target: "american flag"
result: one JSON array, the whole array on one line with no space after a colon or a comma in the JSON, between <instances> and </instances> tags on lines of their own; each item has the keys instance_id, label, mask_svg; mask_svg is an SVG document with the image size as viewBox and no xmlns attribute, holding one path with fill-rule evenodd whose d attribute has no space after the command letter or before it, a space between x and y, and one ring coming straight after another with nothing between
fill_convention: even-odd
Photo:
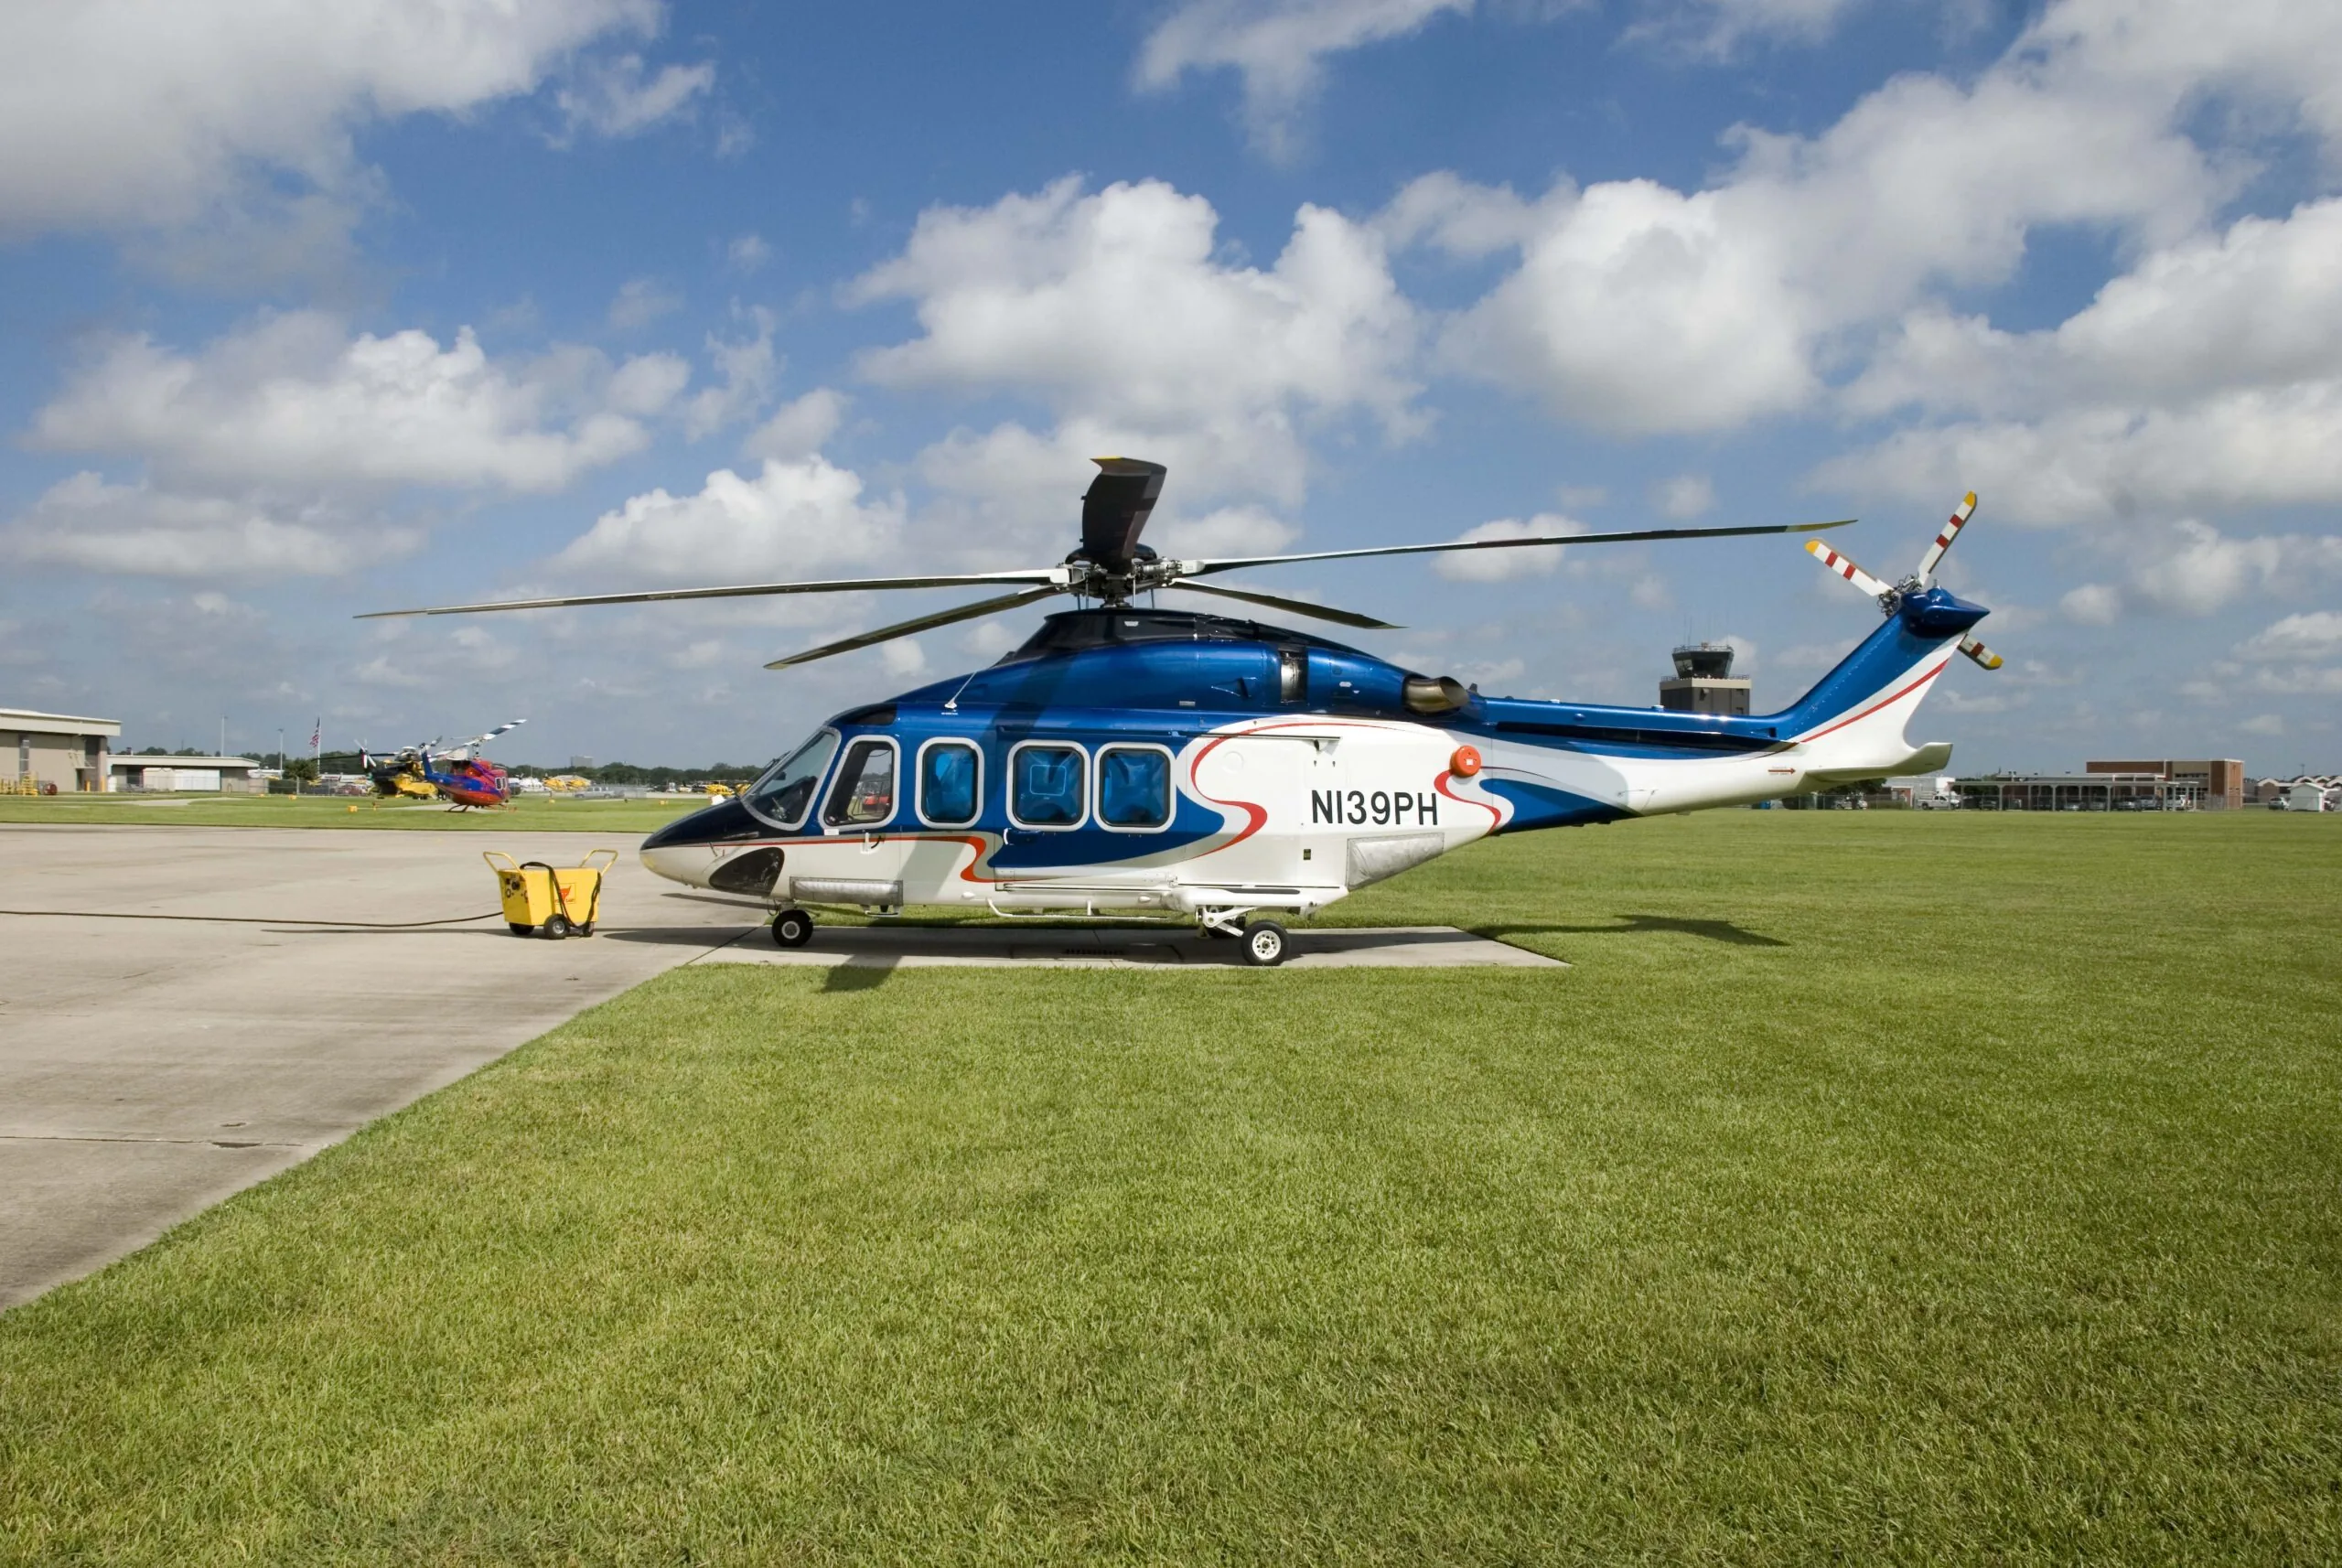
<instances>
[{"instance_id":1,"label":"american flag","mask_svg":"<svg viewBox=\"0 0 2342 1568\"><path fill-rule=\"evenodd\" d=\"M321 715L314 722L311 741L313 753L318 748L320 743L321 730Z\"/></svg>"}]
</instances>

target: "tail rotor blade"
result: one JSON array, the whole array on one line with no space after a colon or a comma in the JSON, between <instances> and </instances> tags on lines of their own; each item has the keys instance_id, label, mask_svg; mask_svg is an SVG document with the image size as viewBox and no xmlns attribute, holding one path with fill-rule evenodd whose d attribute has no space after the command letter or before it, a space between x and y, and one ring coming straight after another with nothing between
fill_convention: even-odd
<instances>
[{"instance_id":1,"label":"tail rotor blade","mask_svg":"<svg viewBox=\"0 0 2342 1568\"><path fill-rule=\"evenodd\" d=\"M1931 585L1936 568L1953 542L1971 518L1977 504L1977 495L1972 491L1967 493L1961 504L1950 516L1945 526L1924 554L1916 575L1922 585Z\"/></svg>"},{"instance_id":2,"label":"tail rotor blade","mask_svg":"<svg viewBox=\"0 0 2342 1568\"><path fill-rule=\"evenodd\" d=\"M2000 669L2004 661L2001 656L1993 652L1971 635L1962 639L1959 646L1961 650L1984 670L1993 671Z\"/></svg>"},{"instance_id":3,"label":"tail rotor blade","mask_svg":"<svg viewBox=\"0 0 2342 1568\"><path fill-rule=\"evenodd\" d=\"M1810 541L1805 548L1828 570L1841 576L1865 594L1874 597L1883 597L1895 592L1891 585L1864 571L1852 560L1838 553L1818 541Z\"/></svg>"}]
</instances>

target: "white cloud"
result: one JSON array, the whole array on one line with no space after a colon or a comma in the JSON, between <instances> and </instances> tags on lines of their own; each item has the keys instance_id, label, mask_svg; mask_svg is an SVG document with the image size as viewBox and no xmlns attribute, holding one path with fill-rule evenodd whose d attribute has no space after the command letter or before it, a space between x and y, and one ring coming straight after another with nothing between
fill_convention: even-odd
<instances>
[{"instance_id":1,"label":"white cloud","mask_svg":"<svg viewBox=\"0 0 2342 1568\"><path fill-rule=\"evenodd\" d=\"M1982 319L1924 308L1904 320L1848 397L1856 413L1880 413L1914 406L1936 415L1971 415L1905 431L1816 470L1816 483L1912 495L1977 487L2018 521L2069 523L2202 510L2342 501L2342 199L2307 203L2283 219L2251 218L2152 252L2057 328L2024 334L2003 333Z\"/></svg>"},{"instance_id":2,"label":"white cloud","mask_svg":"<svg viewBox=\"0 0 2342 1568\"><path fill-rule=\"evenodd\" d=\"M2283 695L2342 695L2342 666L2294 665L2283 668L2263 668L2253 671L2250 683L2251 690L2261 693Z\"/></svg>"},{"instance_id":3,"label":"white cloud","mask_svg":"<svg viewBox=\"0 0 2342 1568\"><path fill-rule=\"evenodd\" d=\"M61 482L6 525L5 545L12 557L120 574L258 576L335 574L419 549L424 533L412 508L393 504L406 488L555 491L586 470L639 452L652 437L647 423L673 406L690 373L676 357L650 354L615 365L595 349L562 347L525 361L492 360L467 328L447 347L422 331L352 336L337 318L308 312L273 317L185 355L141 337L102 339L34 421L29 443L42 448L124 456L146 470L136 482L115 483L91 470Z\"/></svg>"},{"instance_id":4,"label":"white cloud","mask_svg":"<svg viewBox=\"0 0 2342 1568\"><path fill-rule=\"evenodd\" d=\"M2286 733L2283 719L2275 714L2261 714L2242 721L2236 725L2240 733L2265 736L2279 736Z\"/></svg>"},{"instance_id":5,"label":"white cloud","mask_svg":"<svg viewBox=\"0 0 2342 1568\"><path fill-rule=\"evenodd\" d=\"M23 563L61 565L111 574L197 578L334 575L413 553L424 542L421 530L379 520L351 518L320 503L298 506L156 490L144 484L114 485L86 470L57 484L0 532L0 551Z\"/></svg>"},{"instance_id":6,"label":"white cloud","mask_svg":"<svg viewBox=\"0 0 2342 1568\"><path fill-rule=\"evenodd\" d=\"M752 416L768 403L780 366L772 345L773 316L760 307L747 313L757 329L754 338L735 341L722 340L710 334L705 346L717 371L718 381L689 398L682 409L685 435L694 441Z\"/></svg>"},{"instance_id":7,"label":"white cloud","mask_svg":"<svg viewBox=\"0 0 2342 1568\"><path fill-rule=\"evenodd\" d=\"M1395 440L1421 428L1407 369L1414 349L1414 314L1390 277L1380 238L1370 229L1314 206L1299 209L1291 241L1271 268L1246 267L1219 254L1212 206L1154 180L1087 194L1071 179L979 209L937 209L923 213L904 252L858 281L850 299L913 299L923 335L863 357L862 372L883 384L1023 392L1047 404L1058 421L1042 434L1013 421L982 433L958 431L919 455L919 471L941 495L932 526L960 552L1063 554L1094 454L1123 454L1164 462L1173 472L1154 526L1167 535L1221 503L1296 505L1306 485L1305 429L1364 413Z\"/></svg>"},{"instance_id":8,"label":"white cloud","mask_svg":"<svg viewBox=\"0 0 2342 1568\"><path fill-rule=\"evenodd\" d=\"M142 457L160 473L221 485L413 484L557 490L582 472L638 452L650 440L643 421L671 405L689 378L689 367L671 355L645 355L614 367L596 350L569 348L519 364L491 360L467 328L446 347L421 330L350 337L338 320L313 311L281 315L220 338L192 358L161 348L145 336L107 338L34 420L32 443L47 449L117 452Z\"/></svg>"},{"instance_id":9,"label":"white cloud","mask_svg":"<svg viewBox=\"0 0 2342 1568\"><path fill-rule=\"evenodd\" d=\"M1774 657L1773 665L1777 671L1823 671L1833 666L1844 657L1849 650L1844 644L1800 644L1785 649Z\"/></svg>"},{"instance_id":10,"label":"white cloud","mask_svg":"<svg viewBox=\"0 0 2342 1568\"><path fill-rule=\"evenodd\" d=\"M2070 619L2084 625L2100 626L2111 625L2120 616L2123 604L2119 589L2103 584L2087 584L2067 593L2060 600L2060 607Z\"/></svg>"},{"instance_id":11,"label":"white cloud","mask_svg":"<svg viewBox=\"0 0 2342 1568\"><path fill-rule=\"evenodd\" d=\"M1475 259L1526 246L1550 220L1551 209L1574 201L1577 188L1564 178L1536 204L1523 200L1508 186L1488 187L1471 183L1448 171L1437 171L1409 182L1372 220L1390 243L1401 248L1427 243L1454 258Z\"/></svg>"},{"instance_id":12,"label":"white cloud","mask_svg":"<svg viewBox=\"0 0 2342 1568\"><path fill-rule=\"evenodd\" d=\"M1434 556L1434 570L1451 581L1489 583L1524 576L1551 575L1563 562L1565 547L1554 546L1460 552ZM1481 524L1458 536L1459 542L1523 538L1588 532L1584 523L1559 514L1543 513L1525 521L1506 518Z\"/></svg>"},{"instance_id":13,"label":"white cloud","mask_svg":"<svg viewBox=\"0 0 2342 1568\"><path fill-rule=\"evenodd\" d=\"M1297 539L1299 532L1262 507L1240 506L1219 509L1200 516L1173 515L1162 527L1151 529L1156 547L1165 554L1188 559L1277 553Z\"/></svg>"},{"instance_id":14,"label":"white cloud","mask_svg":"<svg viewBox=\"0 0 2342 1568\"><path fill-rule=\"evenodd\" d=\"M1649 612L1659 612L1673 607L1675 602L1671 589L1665 579L1654 574L1643 574L1638 577L1629 589L1628 601L1637 608Z\"/></svg>"},{"instance_id":15,"label":"white cloud","mask_svg":"<svg viewBox=\"0 0 2342 1568\"><path fill-rule=\"evenodd\" d=\"M1653 486L1652 502L1664 516L1677 520L1687 520L1698 517L1712 510L1715 503L1714 485L1706 476L1687 474L1666 479Z\"/></svg>"},{"instance_id":16,"label":"white cloud","mask_svg":"<svg viewBox=\"0 0 2342 1568\"><path fill-rule=\"evenodd\" d=\"M817 388L783 405L752 433L743 444L742 455L754 458L797 459L819 451L839 429L848 401L843 395L830 388Z\"/></svg>"},{"instance_id":17,"label":"white cloud","mask_svg":"<svg viewBox=\"0 0 2342 1568\"><path fill-rule=\"evenodd\" d=\"M2234 650L2236 658L2257 661L2268 661L2342 657L2342 612L2318 611L2286 616Z\"/></svg>"},{"instance_id":18,"label":"white cloud","mask_svg":"<svg viewBox=\"0 0 2342 1568\"><path fill-rule=\"evenodd\" d=\"M677 498L661 489L636 496L603 517L556 557L556 565L573 571L694 583L804 577L822 571L881 562L896 553L905 517L898 497L865 503L861 478L813 455L797 461L767 460L758 475L747 478L728 468L712 472L698 493Z\"/></svg>"},{"instance_id":19,"label":"white cloud","mask_svg":"<svg viewBox=\"0 0 2342 1568\"><path fill-rule=\"evenodd\" d=\"M1295 151L1298 115L1319 90L1325 57L1413 32L1439 16L1470 12L1474 0L1187 0L1145 39L1135 75L1144 89L1167 90L1189 70L1236 70L1242 77L1246 121L1257 147L1274 158Z\"/></svg>"},{"instance_id":20,"label":"white cloud","mask_svg":"<svg viewBox=\"0 0 2342 1568\"><path fill-rule=\"evenodd\" d=\"M2255 588L2266 589L2274 583L2289 554L2288 541L2274 537L2230 539L2210 526L2189 519L2140 551L2131 575L2131 585L2143 598L2166 610L2195 616L2207 615L2223 607Z\"/></svg>"},{"instance_id":21,"label":"white cloud","mask_svg":"<svg viewBox=\"0 0 2342 1568\"><path fill-rule=\"evenodd\" d=\"M263 258L312 230L311 242L338 240L377 194L378 177L357 161L352 133L370 123L419 113L464 114L498 101L528 94L601 38L656 33L664 13L656 0L342 0L324 5L292 0L80 0L70 5L19 5L0 8L0 231L208 227L213 246L254 239ZM636 93L596 100L615 111L607 130L638 129L643 114L682 103L665 71ZM598 80L587 59L583 80Z\"/></svg>"},{"instance_id":22,"label":"white cloud","mask_svg":"<svg viewBox=\"0 0 2342 1568\"><path fill-rule=\"evenodd\" d=\"M2078 339L2099 328L2137 346L2159 336L2118 316L2155 313L2155 291L2186 285L2203 256L2177 252L2244 176L2252 136L2287 117L2342 140L2342 94L2318 72L2329 61L2342 69L2342 10L2249 0L2214 22L2190 5L2063 0L1971 83L1913 73L1891 80L1817 135L1780 135L1741 126L1728 139L1737 156L1713 188L1689 192L1638 179L1577 188L1565 178L1534 201L1439 175L1408 187L1378 220L1397 242L1426 242L1462 256L1517 248L1520 266L1444 334L1442 364L1538 395L1565 419L1627 433L1722 429L1814 404L1841 364L1859 363L1873 331L1945 290L1993 288L2014 277L2033 233L2047 226L2081 227L2147 253L2174 250L2173 263L2074 331ZM2190 353L2229 364L2222 312L2259 311L2240 354L2330 365L2321 322L2294 338L2238 265L2238 284L2196 314L2195 329L2154 344L2154 355L2180 371ZM2274 413L2322 423L2324 407L2304 410L2272 395ZM2323 231L2299 237L2303 258L2332 252ZM2260 415L2255 405L2206 410L2208 421ZM2297 273L2294 287L2331 293L2330 280ZM1873 382L1863 397L1892 396L1895 389Z\"/></svg>"},{"instance_id":23,"label":"white cloud","mask_svg":"<svg viewBox=\"0 0 2342 1568\"><path fill-rule=\"evenodd\" d=\"M1294 408L1372 411L1395 431L1412 429L1415 386L1403 373L1413 343L1413 312L1391 278L1378 235L1327 209L1303 206L1285 250L1269 270L1224 263L1216 257L1217 215L1209 203L1157 181L1114 185L1089 196L1069 177L1033 196L1010 196L988 209L932 209L922 214L902 255L865 274L851 290L854 300L913 299L925 336L865 356L863 372L886 384L1024 389L1100 420L1171 430L1209 420L1290 419Z\"/></svg>"},{"instance_id":24,"label":"white cloud","mask_svg":"<svg viewBox=\"0 0 2342 1568\"><path fill-rule=\"evenodd\" d=\"M2168 525L2134 526L2105 541L2106 551L2125 568L2122 584L2091 583L2068 592L2059 603L2069 619L2090 625L2111 625L2133 602L2154 610L2189 617L2209 616L2251 596L2292 593L2305 585L2342 575L2342 539L2291 534L2234 538L2200 521L2190 519Z\"/></svg>"},{"instance_id":25,"label":"white cloud","mask_svg":"<svg viewBox=\"0 0 2342 1568\"><path fill-rule=\"evenodd\" d=\"M1668 0L1648 5L1649 16L1628 30L1628 38L1657 43L1714 60L1732 55L1754 38L1778 39L1809 43L1822 40L1862 0Z\"/></svg>"},{"instance_id":26,"label":"white cloud","mask_svg":"<svg viewBox=\"0 0 2342 1568\"><path fill-rule=\"evenodd\" d=\"M980 657L995 660L1019 645L1024 635L1009 623L996 618L987 618L974 623L962 638L963 643L971 652Z\"/></svg>"},{"instance_id":27,"label":"white cloud","mask_svg":"<svg viewBox=\"0 0 2342 1568\"><path fill-rule=\"evenodd\" d=\"M759 270L769 262L772 253L770 245L760 235L751 232L736 237L725 247L725 259L728 265L742 274L752 274Z\"/></svg>"},{"instance_id":28,"label":"white cloud","mask_svg":"<svg viewBox=\"0 0 2342 1568\"><path fill-rule=\"evenodd\" d=\"M927 655L916 638L902 638L878 645L878 652L884 668L891 676L910 677L925 672L928 667Z\"/></svg>"},{"instance_id":29,"label":"white cloud","mask_svg":"<svg viewBox=\"0 0 2342 1568\"><path fill-rule=\"evenodd\" d=\"M628 280L616 293L606 314L609 326L619 332L636 330L680 308L682 303L682 296L648 277Z\"/></svg>"},{"instance_id":30,"label":"white cloud","mask_svg":"<svg viewBox=\"0 0 2342 1568\"><path fill-rule=\"evenodd\" d=\"M1601 428L1631 432L1687 431L1727 426L1804 403L1818 384L1807 363L1808 309L1794 294L1765 236L1742 231L1718 192L1683 195L1647 180L1601 184L1585 191L1522 247L1521 266L1448 328L1439 349L1445 368L1537 392L1563 417Z\"/></svg>"},{"instance_id":31,"label":"white cloud","mask_svg":"<svg viewBox=\"0 0 2342 1568\"><path fill-rule=\"evenodd\" d=\"M612 138L628 137L689 110L694 100L713 88L716 70L711 63L690 66L670 65L650 74L640 55L629 53L611 58L581 61L567 84L558 90L554 98L571 134L583 130Z\"/></svg>"}]
</instances>

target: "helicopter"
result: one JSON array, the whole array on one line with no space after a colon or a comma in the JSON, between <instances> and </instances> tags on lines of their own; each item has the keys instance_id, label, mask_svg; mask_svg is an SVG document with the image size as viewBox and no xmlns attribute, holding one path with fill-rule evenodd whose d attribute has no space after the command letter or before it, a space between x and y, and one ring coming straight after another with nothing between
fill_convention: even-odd
<instances>
[{"instance_id":1,"label":"helicopter","mask_svg":"<svg viewBox=\"0 0 2342 1568\"><path fill-rule=\"evenodd\" d=\"M451 810L483 809L507 804L512 792L504 769L478 754L479 746L526 722L517 718L452 746L442 747L437 740L403 748L389 758L373 757L361 747L360 758L378 798L403 798L424 800L445 798L452 802Z\"/></svg>"},{"instance_id":2,"label":"helicopter","mask_svg":"<svg viewBox=\"0 0 2342 1568\"><path fill-rule=\"evenodd\" d=\"M1854 521L1559 534L1214 559L1171 559L1140 542L1167 470L1144 459L1102 456L1082 505L1080 543L1060 564L1016 571L734 585L507 601L373 613L364 618L793 594L974 585L1007 592L805 650L767 665L779 670L1066 595L1078 598L994 665L840 713L738 794L661 828L641 843L641 861L660 875L769 907L774 941L800 948L813 939L812 905L898 915L908 906L989 910L1003 917L1106 916L1193 920L1206 935L1239 939L1245 962L1273 967L1292 950L1284 924L1481 837L1746 804L1946 764L1949 743L1910 744L1905 725L1956 650L1989 669L2002 662L1970 634L1989 612L1935 585L1935 570L1976 505L1971 492L1908 576L1890 585L1814 542L1821 564L1876 599L1885 621L1788 709L1755 717L1490 696L1449 676L1423 675L1319 635L1253 620L1133 603L1161 589L1204 595L1363 629L1396 629L1389 621L1326 605L1192 579L1268 565L1471 551L1818 532Z\"/></svg>"}]
</instances>

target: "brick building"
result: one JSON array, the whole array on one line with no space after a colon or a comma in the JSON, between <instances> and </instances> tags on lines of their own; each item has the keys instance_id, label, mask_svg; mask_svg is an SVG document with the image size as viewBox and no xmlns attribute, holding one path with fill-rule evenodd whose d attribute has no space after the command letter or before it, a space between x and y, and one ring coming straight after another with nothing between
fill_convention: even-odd
<instances>
[{"instance_id":1,"label":"brick building","mask_svg":"<svg viewBox=\"0 0 2342 1568\"><path fill-rule=\"evenodd\" d=\"M2086 774L2152 775L2175 784L2193 786L2203 808L2214 810L2240 808L2245 803L2247 784L2243 762L2238 759L2212 759L2188 760L2091 760L2085 764Z\"/></svg>"}]
</instances>

